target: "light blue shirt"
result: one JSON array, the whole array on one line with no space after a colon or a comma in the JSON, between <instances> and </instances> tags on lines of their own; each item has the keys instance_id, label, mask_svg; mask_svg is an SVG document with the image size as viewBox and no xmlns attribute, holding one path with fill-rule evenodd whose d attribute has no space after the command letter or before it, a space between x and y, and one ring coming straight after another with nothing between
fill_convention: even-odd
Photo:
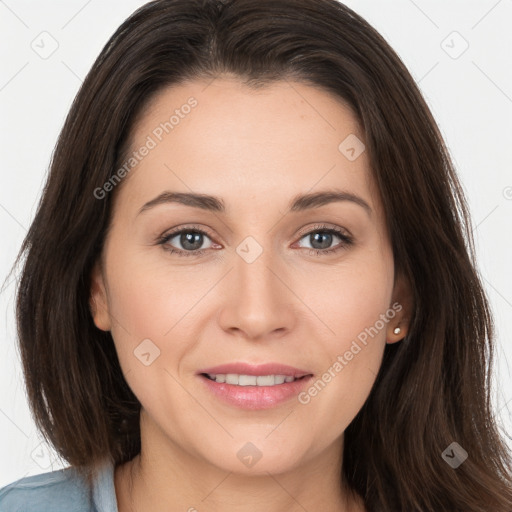
<instances>
[{"instance_id":1,"label":"light blue shirt","mask_svg":"<svg viewBox=\"0 0 512 512\"><path fill-rule=\"evenodd\" d=\"M92 492L90 492L87 484L75 469L71 467L38 475L31 476L20 479L0 489L0 512L118 512L114 482L114 466L110 461L106 461L94 474Z\"/></svg>"}]
</instances>

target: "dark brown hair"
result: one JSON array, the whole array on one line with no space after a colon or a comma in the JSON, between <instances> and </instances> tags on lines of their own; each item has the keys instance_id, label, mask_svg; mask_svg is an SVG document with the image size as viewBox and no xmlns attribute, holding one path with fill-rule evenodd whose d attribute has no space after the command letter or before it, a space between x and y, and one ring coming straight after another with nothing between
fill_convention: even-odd
<instances>
[{"instance_id":1,"label":"dark brown hair","mask_svg":"<svg viewBox=\"0 0 512 512\"><path fill-rule=\"evenodd\" d=\"M410 284L414 303L408 335L399 343L386 346L383 363L368 400L346 430L342 480L363 498L369 512L423 511L508 512L512 510L511 457L499 433L490 398L494 332L491 314L475 265L471 225L463 192L436 122L408 70L383 38L359 15L335 0L158 0L144 5L122 24L102 50L76 96L55 149L48 178L35 218L19 252L18 262L25 256L17 297L17 318L22 359L30 404L38 427L61 456L85 473L108 454L116 465L132 459L140 450L139 404L123 377L111 335L96 328L89 309L90 273L101 253L111 215L114 192L99 200L93 192L110 180L124 160L135 121L158 91L189 79L213 79L228 73L254 89L279 80L297 80L329 92L350 106L362 125L372 173L381 195L395 260L395 268ZM456 441L470 456L455 470L442 458L443 451Z\"/></svg>"}]
</instances>

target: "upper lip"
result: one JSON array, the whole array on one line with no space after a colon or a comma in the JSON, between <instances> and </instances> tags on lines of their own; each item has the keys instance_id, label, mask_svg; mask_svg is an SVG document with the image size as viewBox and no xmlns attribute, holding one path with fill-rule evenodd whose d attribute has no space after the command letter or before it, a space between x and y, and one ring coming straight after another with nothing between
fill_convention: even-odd
<instances>
[{"instance_id":1,"label":"upper lip","mask_svg":"<svg viewBox=\"0 0 512 512\"><path fill-rule=\"evenodd\" d=\"M198 374L212 374L216 375L221 374L227 374L250 375L254 376L277 375L291 376L295 378L299 378L307 375L311 375L311 372L290 366L278 363L269 363L256 365L242 362L234 362L207 368L198 371Z\"/></svg>"}]
</instances>

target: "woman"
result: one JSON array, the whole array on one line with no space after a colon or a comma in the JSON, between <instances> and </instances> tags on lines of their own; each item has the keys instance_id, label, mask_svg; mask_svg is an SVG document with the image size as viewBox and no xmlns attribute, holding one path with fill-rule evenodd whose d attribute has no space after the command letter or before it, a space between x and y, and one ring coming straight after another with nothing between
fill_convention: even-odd
<instances>
[{"instance_id":1,"label":"woman","mask_svg":"<svg viewBox=\"0 0 512 512\"><path fill-rule=\"evenodd\" d=\"M493 345L492 316L474 265L473 243L465 199L437 125L410 74L382 37L354 12L334 0L156 0L136 11L107 43L79 91L59 139L44 194L19 256L25 256L17 303L20 344L31 407L39 428L71 467L17 481L0 491L1 510L78 510L89 511L225 510L447 511L508 511L512 509L511 460L494 422L489 399L489 374Z\"/></svg>"}]
</instances>

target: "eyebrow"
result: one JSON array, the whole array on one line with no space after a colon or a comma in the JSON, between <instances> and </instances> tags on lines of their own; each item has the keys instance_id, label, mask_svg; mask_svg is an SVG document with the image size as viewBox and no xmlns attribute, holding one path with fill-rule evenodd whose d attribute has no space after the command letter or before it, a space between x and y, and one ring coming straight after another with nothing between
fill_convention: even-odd
<instances>
[{"instance_id":1,"label":"eyebrow","mask_svg":"<svg viewBox=\"0 0 512 512\"><path fill-rule=\"evenodd\" d=\"M326 190L312 193L296 195L290 202L288 208L288 212L300 212L321 207L336 202L350 201L364 208L368 215L371 216L372 210L369 204L362 198L350 192L341 190ZM204 194L165 191L153 199L143 205L139 210L138 215L146 211L159 205L171 203L176 203L217 213L226 213L225 203L221 198Z\"/></svg>"}]
</instances>

